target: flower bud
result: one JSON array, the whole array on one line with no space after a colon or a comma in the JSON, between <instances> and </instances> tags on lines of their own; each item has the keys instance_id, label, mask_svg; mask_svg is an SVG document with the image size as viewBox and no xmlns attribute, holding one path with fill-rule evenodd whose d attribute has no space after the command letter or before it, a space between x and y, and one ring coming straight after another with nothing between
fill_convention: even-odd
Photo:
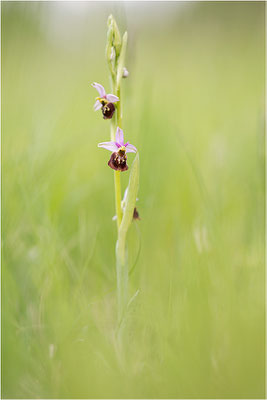
<instances>
[{"instance_id":1,"label":"flower bud","mask_svg":"<svg viewBox=\"0 0 267 400\"><path fill-rule=\"evenodd\" d=\"M126 67L123 67L123 71L122 78L127 78L129 74L128 69L127 71Z\"/></svg>"},{"instance_id":2,"label":"flower bud","mask_svg":"<svg viewBox=\"0 0 267 400\"><path fill-rule=\"evenodd\" d=\"M107 24L108 26L108 42L114 46L117 57L119 56L121 48L121 44L122 44L120 33L116 22L112 15L111 14L108 18Z\"/></svg>"},{"instance_id":3,"label":"flower bud","mask_svg":"<svg viewBox=\"0 0 267 400\"><path fill-rule=\"evenodd\" d=\"M108 27L107 36L106 53L106 58L108 62L110 61L111 57L111 53L113 45L113 31L112 26L110 26Z\"/></svg>"},{"instance_id":4,"label":"flower bud","mask_svg":"<svg viewBox=\"0 0 267 400\"><path fill-rule=\"evenodd\" d=\"M115 48L116 53L117 57L120 55L121 46L122 44L121 37L116 21L113 19L114 34L113 39L113 45Z\"/></svg>"}]
</instances>

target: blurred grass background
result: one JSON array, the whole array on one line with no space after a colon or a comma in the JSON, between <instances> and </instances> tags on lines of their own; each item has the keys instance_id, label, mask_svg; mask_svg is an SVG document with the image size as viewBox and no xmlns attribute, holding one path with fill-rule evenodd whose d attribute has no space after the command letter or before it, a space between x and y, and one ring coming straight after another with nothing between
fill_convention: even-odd
<instances>
[{"instance_id":1,"label":"blurred grass background","mask_svg":"<svg viewBox=\"0 0 267 400\"><path fill-rule=\"evenodd\" d=\"M87 2L2 2L2 358L2 398L265 398L264 240L264 2L203 2L199 3L153 2ZM129 34L127 65L130 75L123 83L124 129L126 138L140 150L141 170L138 209L142 220L132 226L129 236L130 265L134 263L140 243L138 229L141 233L141 252L131 279L130 294L140 291L132 306L125 350L126 369L120 368L114 342L116 285L114 248L116 237L116 225L111 219L114 214L113 173L107 166L108 152L97 148L97 143L109 139L109 123L92 109L97 92L88 85L95 80L108 88L108 72L104 58L107 16L114 13L121 30L127 29ZM122 174L125 188L129 172Z\"/></svg>"}]
</instances>

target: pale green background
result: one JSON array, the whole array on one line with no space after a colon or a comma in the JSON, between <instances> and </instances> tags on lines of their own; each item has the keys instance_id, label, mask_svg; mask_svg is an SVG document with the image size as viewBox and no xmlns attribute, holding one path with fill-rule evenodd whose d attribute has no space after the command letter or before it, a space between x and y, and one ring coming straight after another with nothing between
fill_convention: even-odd
<instances>
[{"instance_id":1,"label":"pale green background","mask_svg":"<svg viewBox=\"0 0 267 400\"><path fill-rule=\"evenodd\" d=\"M124 3L2 2L2 371L2 398L264 398L265 319L264 314L264 2ZM109 88L108 73L104 58L107 16L112 12L122 30L127 28L129 36L127 63L130 75L123 83L124 130L126 139L137 146L140 152L141 170L138 209L142 220L131 228L129 235L130 266L134 263L141 242L140 255L130 281L130 294L140 291L131 309L124 371L119 368L114 344L116 284L114 248L116 237L115 223L111 221L114 211L113 174L106 164L110 153L97 147L97 142L109 140L109 123L92 109L97 92L89 85L94 80ZM129 175L127 171L123 176L124 188ZM129 166L134 158L129 154Z\"/></svg>"}]
</instances>

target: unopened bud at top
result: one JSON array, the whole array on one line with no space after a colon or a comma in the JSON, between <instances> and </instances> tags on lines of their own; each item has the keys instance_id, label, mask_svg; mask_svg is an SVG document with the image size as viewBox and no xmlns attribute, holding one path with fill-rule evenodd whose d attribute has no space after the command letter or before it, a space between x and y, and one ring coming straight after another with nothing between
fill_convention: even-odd
<instances>
[{"instance_id":1,"label":"unopened bud at top","mask_svg":"<svg viewBox=\"0 0 267 400\"><path fill-rule=\"evenodd\" d=\"M113 46L115 50L117 57L119 56L121 48L121 44L122 44L120 33L116 22L112 15L111 14L108 18L107 24L108 26L108 39L110 46Z\"/></svg>"}]
</instances>

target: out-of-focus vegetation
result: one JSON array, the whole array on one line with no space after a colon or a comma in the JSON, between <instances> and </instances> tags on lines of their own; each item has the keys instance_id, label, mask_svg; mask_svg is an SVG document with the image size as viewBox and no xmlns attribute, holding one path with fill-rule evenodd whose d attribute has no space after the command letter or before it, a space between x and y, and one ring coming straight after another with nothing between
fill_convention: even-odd
<instances>
[{"instance_id":1,"label":"out-of-focus vegetation","mask_svg":"<svg viewBox=\"0 0 267 400\"><path fill-rule=\"evenodd\" d=\"M2 398L264 398L264 393L264 27L264 2L134 3L2 2ZM129 78L123 82L124 128L126 139L137 146L140 152L141 170L138 209L142 220L132 225L128 239L130 264L134 264L140 244L140 255L130 281L130 294L140 291L132 304L128 326L123 369L114 346L116 286L114 250L117 226L111 220L114 212L113 173L107 166L109 153L97 148L97 142L109 140L109 123L92 110L96 93L88 84L96 80L108 88L108 72L104 59L107 17L112 11L122 30L127 28L129 36L128 62ZM124 172L124 187L130 172ZM129 165L134 157L129 154Z\"/></svg>"}]
</instances>

